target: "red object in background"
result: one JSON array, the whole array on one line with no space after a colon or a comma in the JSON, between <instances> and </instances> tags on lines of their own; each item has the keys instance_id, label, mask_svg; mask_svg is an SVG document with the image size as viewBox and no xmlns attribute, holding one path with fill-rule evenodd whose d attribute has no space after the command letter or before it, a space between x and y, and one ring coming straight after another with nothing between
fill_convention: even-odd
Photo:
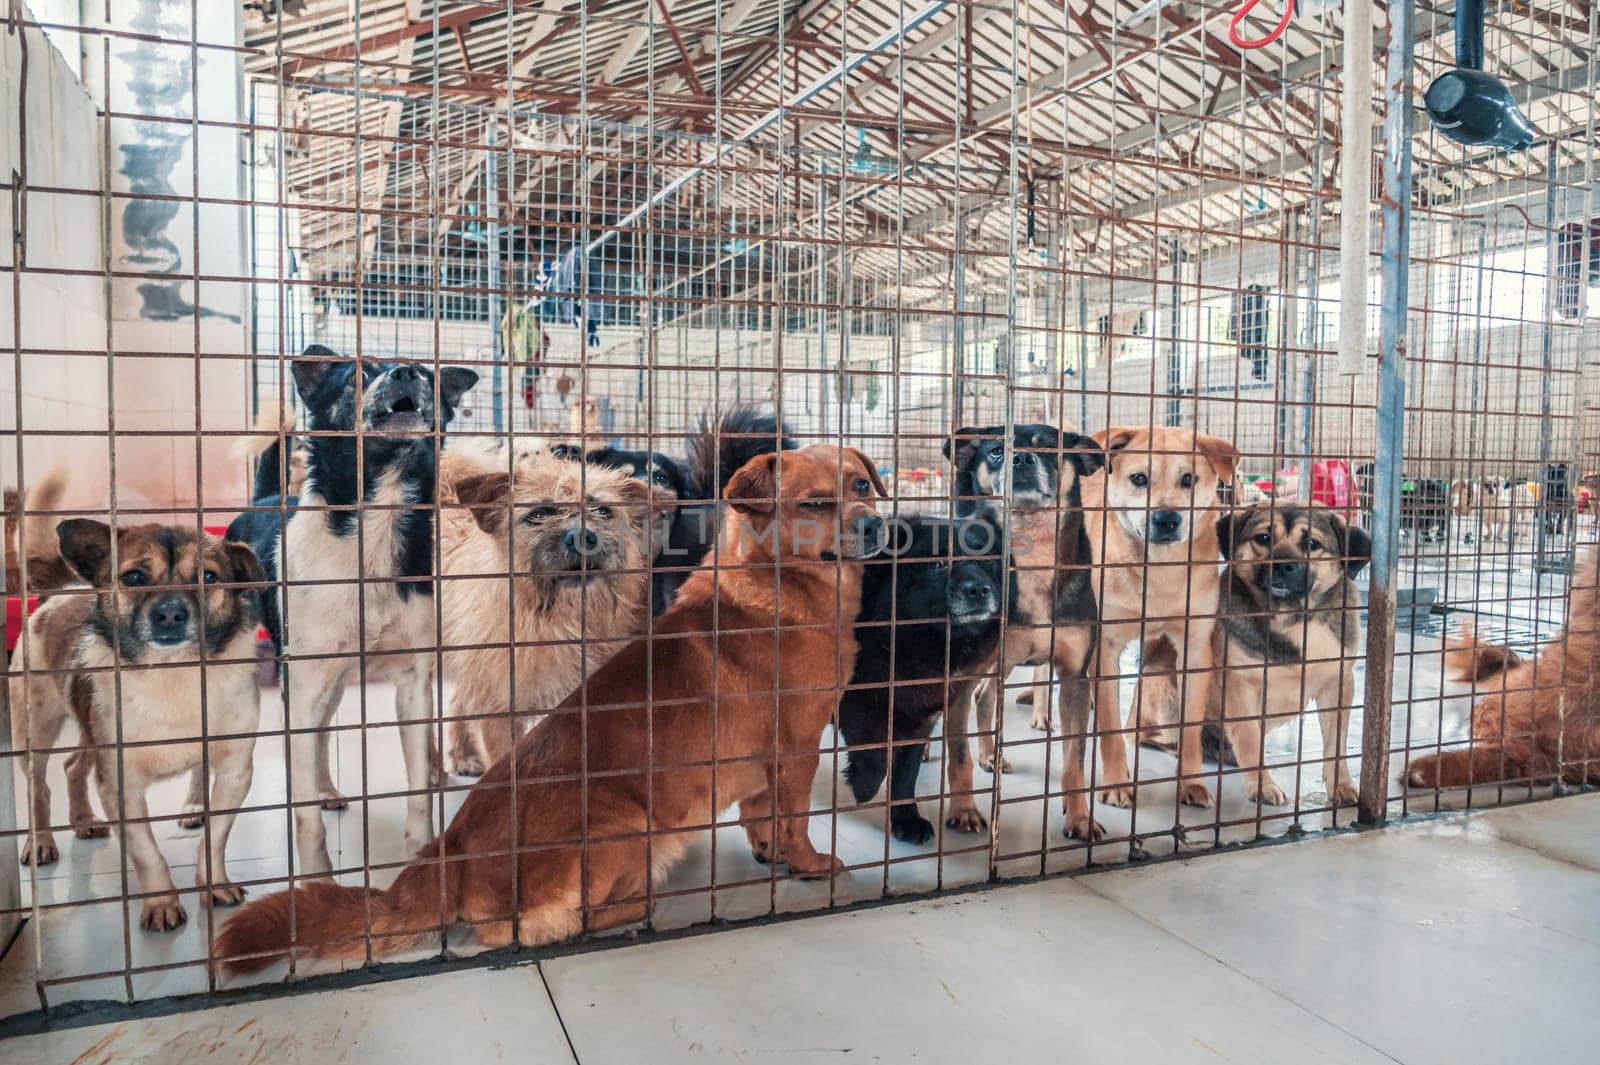
<instances>
[{"instance_id":1,"label":"red object in background","mask_svg":"<svg viewBox=\"0 0 1600 1065\"><path fill-rule=\"evenodd\" d=\"M1352 479L1348 464L1341 459L1313 463L1312 472L1311 497L1314 504L1343 511L1349 510L1352 505Z\"/></svg>"},{"instance_id":2,"label":"red object in background","mask_svg":"<svg viewBox=\"0 0 1600 1065\"><path fill-rule=\"evenodd\" d=\"M19 641L23 622L26 616L30 616L37 609L38 601L36 597L30 597L27 602L27 611L24 615L21 598L8 596L5 600L5 632L7 653L13 651ZM205 532L220 537L225 536L226 526L205 526ZM260 628L257 635L259 641L267 641L271 638L265 629Z\"/></svg>"},{"instance_id":3,"label":"red object in background","mask_svg":"<svg viewBox=\"0 0 1600 1065\"><path fill-rule=\"evenodd\" d=\"M1227 31L1229 40L1237 49L1244 50L1258 49L1274 42L1281 36L1288 26L1294 13L1294 0L1285 0L1285 8L1277 25L1264 37L1252 40L1243 38L1238 27L1261 0L1247 0L1230 20Z\"/></svg>"}]
</instances>

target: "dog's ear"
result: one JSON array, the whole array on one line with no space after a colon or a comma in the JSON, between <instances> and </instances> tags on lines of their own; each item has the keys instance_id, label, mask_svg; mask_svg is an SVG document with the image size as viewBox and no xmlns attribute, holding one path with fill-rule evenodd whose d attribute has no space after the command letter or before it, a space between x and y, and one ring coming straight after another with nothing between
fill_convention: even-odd
<instances>
[{"instance_id":1,"label":"dog's ear","mask_svg":"<svg viewBox=\"0 0 1600 1065\"><path fill-rule=\"evenodd\" d=\"M299 397L306 402L316 393L331 370L346 361L330 348L319 344L309 344L291 364L291 370Z\"/></svg>"},{"instance_id":2,"label":"dog's ear","mask_svg":"<svg viewBox=\"0 0 1600 1065\"><path fill-rule=\"evenodd\" d=\"M887 498L889 493L876 466L860 449L852 448L846 448L847 453L858 459L866 470L877 496L881 498Z\"/></svg>"},{"instance_id":3,"label":"dog's ear","mask_svg":"<svg viewBox=\"0 0 1600 1065\"><path fill-rule=\"evenodd\" d=\"M1358 526L1347 525L1344 519L1336 514L1332 514L1330 519L1339 540L1340 553L1345 559L1346 576L1355 577L1370 563L1372 544L1370 535L1363 529Z\"/></svg>"},{"instance_id":4,"label":"dog's ear","mask_svg":"<svg viewBox=\"0 0 1600 1065\"><path fill-rule=\"evenodd\" d=\"M233 583L246 583L253 584L264 583L267 579L257 555L248 544L238 541L224 541L221 547L231 569Z\"/></svg>"},{"instance_id":5,"label":"dog's ear","mask_svg":"<svg viewBox=\"0 0 1600 1065\"><path fill-rule=\"evenodd\" d=\"M1240 518L1247 512L1235 511L1230 510L1217 519L1215 529L1222 557L1226 559L1232 557L1235 537Z\"/></svg>"},{"instance_id":6,"label":"dog's ear","mask_svg":"<svg viewBox=\"0 0 1600 1065\"><path fill-rule=\"evenodd\" d=\"M975 427L963 427L956 430L949 439L945 440L942 446L942 453L957 468L965 467L978 443L983 430Z\"/></svg>"},{"instance_id":7,"label":"dog's ear","mask_svg":"<svg viewBox=\"0 0 1600 1065\"><path fill-rule=\"evenodd\" d=\"M112 528L105 523L89 519L78 518L63 521L56 527L61 558L86 582L98 588L109 583L106 570L111 554Z\"/></svg>"},{"instance_id":8,"label":"dog's ear","mask_svg":"<svg viewBox=\"0 0 1600 1065\"><path fill-rule=\"evenodd\" d=\"M1126 448L1132 443L1139 430L1135 428L1123 427L1109 427L1088 435L1088 439L1092 440L1100 451L1111 454Z\"/></svg>"},{"instance_id":9,"label":"dog's ear","mask_svg":"<svg viewBox=\"0 0 1600 1065\"><path fill-rule=\"evenodd\" d=\"M510 492L510 476L504 472L494 472L462 478L454 487L457 500L469 507L475 521L484 532L494 533L501 532L508 517L508 503Z\"/></svg>"},{"instance_id":10,"label":"dog's ear","mask_svg":"<svg viewBox=\"0 0 1600 1065\"><path fill-rule=\"evenodd\" d=\"M1241 454L1232 443L1217 437L1195 433L1195 449L1210 463L1221 482L1231 482Z\"/></svg>"},{"instance_id":11,"label":"dog's ear","mask_svg":"<svg viewBox=\"0 0 1600 1065\"><path fill-rule=\"evenodd\" d=\"M1105 463L1105 455L1093 438L1070 431L1061 433L1060 445L1065 458L1072 462L1080 475L1087 476L1099 470Z\"/></svg>"},{"instance_id":12,"label":"dog's ear","mask_svg":"<svg viewBox=\"0 0 1600 1065\"><path fill-rule=\"evenodd\" d=\"M477 383L479 376L477 372L463 367L453 366L445 366L440 369L438 383L440 400L447 407L454 408L458 405L463 395Z\"/></svg>"},{"instance_id":13,"label":"dog's ear","mask_svg":"<svg viewBox=\"0 0 1600 1065\"><path fill-rule=\"evenodd\" d=\"M777 485L777 465L779 453L774 452L755 457L735 472L728 482L723 496L734 509L743 513L769 515L774 511L776 505Z\"/></svg>"}]
</instances>

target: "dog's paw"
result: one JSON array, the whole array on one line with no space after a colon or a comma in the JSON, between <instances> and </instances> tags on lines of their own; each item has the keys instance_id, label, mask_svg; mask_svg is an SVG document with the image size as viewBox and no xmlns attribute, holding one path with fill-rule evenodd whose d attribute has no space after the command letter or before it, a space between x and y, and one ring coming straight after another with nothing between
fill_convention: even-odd
<instances>
[{"instance_id":1,"label":"dog's paw","mask_svg":"<svg viewBox=\"0 0 1600 1065\"><path fill-rule=\"evenodd\" d=\"M997 764L999 772L1008 773L1012 771L1012 766L1004 756L991 753L980 757L979 764L982 769L992 774L996 771Z\"/></svg>"},{"instance_id":2,"label":"dog's paw","mask_svg":"<svg viewBox=\"0 0 1600 1065\"><path fill-rule=\"evenodd\" d=\"M1018 695L1016 702L1018 706L1032 706L1034 703L1034 696L1032 690L1028 689Z\"/></svg>"},{"instance_id":3,"label":"dog's paw","mask_svg":"<svg viewBox=\"0 0 1600 1065\"><path fill-rule=\"evenodd\" d=\"M964 833L977 833L986 829L987 823L974 803L963 806L953 807L945 823L947 828Z\"/></svg>"},{"instance_id":4,"label":"dog's paw","mask_svg":"<svg viewBox=\"0 0 1600 1065\"><path fill-rule=\"evenodd\" d=\"M234 906L242 903L246 895L246 888L228 882L212 886L208 892L204 885L199 885L202 893L202 898L208 898L213 905L220 906Z\"/></svg>"},{"instance_id":5,"label":"dog's paw","mask_svg":"<svg viewBox=\"0 0 1600 1065\"><path fill-rule=\"evenodd\" d=\"M1359 794L1358 789L1352 780L1339 781L1333 790L1333 799L1336 806L1352 806L1358 804Z\"/></svg>"},{"instance_id":6,"label":"dog's paw","mask_svg":"<svg viewBox=\"0 0 1600 1065\"><path fill-rule=\"evenodd\" d=\"M348 806L348 801L344 795L332 788L322 789L319 795L322 810L334 811L345 810Z\"/></svg>"},{"instance_id":7,"label":"dog's paw","mask_svg":"<svg viewBox=\"0 0 1600 1065\"><path fill-rule=\"evenodd\" d=\"M1034 731L1045 732L1051 731L1052 723L1051 715L1048 707L1040 707L1036 706L1030 718L1030 726Z\"/></svg>"},{"instance_id":8,"label":"dog's paw","mask_svg":"<svg viewBox=\"0 0 1600 1065\"><path fill-rule=\"evenodd\" d=\"M1212 805L1213 797L1208 787L1203 783L1196 781L1192 781L1179 786L1179 801L1184 805L1200 807L1208 807Z\"/></svg>"},{"instance_id":9,"label":"dog's paw","mask_svg":"<svg viewBox=\"0 0 1600 1065\"><path fill-rule=\"evenodd\" d=\"M1259 799L1264 805L1279 806L1289 805L1289 798L1283 789L1270 777L1266 777L1257 784L1253 783L1246 788L1246 799L1253 802Z\"/></svg>"},{"instance_id":10,"label":"dog's paw","mask_svg":"<svg viewBox=\"0 0 1600 1065\"><path fill-rule=\"evenodd\" d=\"M140 921L141 928L148 931L171 931L180 927L187 922L187 913L175 895L146 900L142 911Z\"/></svg>"},{"instance_id":11,"label":"dog's paw","mask_svg":"<svg viewBox=\"0 0 1600 1065\"><path fill-rule=\"evenodd\" d=\"M188 830L193 830L201 828L204 822L204 815L203 810L200 806L186 805L183 814L177 820L177 827Z\"/></svg>"},{"instance_id":12,"label":"dog's paw","mask_svg":"<svg viewBox=\"0 0 1600 1065\"><path fill-rule=\"evenodd\" d=\"M754 826L746 826L747 836L753 859L763 865L775 864L784 861L782 849L773 843L766 831L758 831Z\"/></svg>"},{"instance_id":13,"label":"dog's paw","mask_svg":"<svg viewBox=\"0 0 1600 1065\"><path fill-rule=\"evenodd\" d=\"M1102 825L1087 814L1075 815L1068 814L1065 819L1063 831L1066 837L1091 842L1097 842L1103 839L1106 833Z\"/></svg>"},{"instance_id":14,"label":"dog's paw","mask_svg":"<svg viewBox=\"0 0 1600 1065\"><path fill-rule=\"evenodd\" d=\"M40 834L35 838L23 837L20 855L21 864L39 867L54 864L59 858L59 851L52 834Z\"/></svg>"},{"instance_id":15,"label":"dog's paw","mask_svg":"<svg viewBox=\"0 0 1600 1065\"><path fill-rule=\"evenodd\" d=\"M471 755L459 755L454 758L452 772L459 776L476 777L481 777L486 770L484 762L481 758Z\"/></svg>"},{"instance_id":16,"label":"dog's paw","mask_svg":"<svg viewBox=\"0 0 1600 1065\"><path fill-rule=\"evenodd\" d=\"M86 839L107 838L110 834L110 826L108 822L91 820L82 822L74 822L73 829L76 837L80 839Z\"/></svg>"},{"instance_id":17,"label":"dog's paw","mask_svg":"<svg viewBox=\"0 0 1600 1065\"><path fill-rule=\"evenodd\" d=\"M1135 794L1135 790L1131 782L1102 788L1099 798L1102 803L1121 808L1126 808L1133 805Z\"/></svg>"},{"instance_id":18,"label":"dog's paw","mask_svg":"<svg viewBox=\"0 0 1600 1065\"><path fill-rule=\"evenodd\" d=\"M787 862L791 874L800 879L826 879L843 871L846 864L834 855L825 853L818 853L814 857L798 865L792 861Z\"/></svg>"},{"instance_id":19,"label":"dog's paw","mask_svg":"<svg viewBox=\"0 0 1600 1065\"><path fill-rule=\"evenodd\" d=\"M1409 763L1402 774L1402 778L1406 786L1411 788L1430 789L1437 787L1437 761L1431 757L1423 757ZM1347 785L1353 793L1353 786Z\"/></svg>"},{"instance_id":20,"label":"dog's paw","mask_svg":"<svg viewBox=\"0 0 1600 1065\"><path fill-rule=\"evenodd\" d=\"M894 822L891 827L892 833L896 839L915 845L924 845L934 837L935 827L931 821L917 814Z\"/></svg>"}]
</instances>

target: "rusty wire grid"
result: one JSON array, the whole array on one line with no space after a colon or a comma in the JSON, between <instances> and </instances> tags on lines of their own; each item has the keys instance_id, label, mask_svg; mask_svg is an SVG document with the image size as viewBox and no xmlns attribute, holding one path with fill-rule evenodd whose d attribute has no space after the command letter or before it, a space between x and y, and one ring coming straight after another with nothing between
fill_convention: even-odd
<instances>
[{"instance_id":1,"label":"rusty wire grid","mask_svg":"<svg viewBox=\"0 0 1600 1065\"><path fill-rule=\"evenodd\" d=\"M1371 84L1346 85L1341 14L1311 4L1275 46L1243 53L1227 44L1225 4L942 0L680 0L199 4L189 0L40 2L5 15L7 206L4 482L27 493L63 461L71 488L44 516L218 530L240 513L354 529L356 570L269 579L264 594L288 600L286 661L258 645L261 707L247 797L226 810L188 792L188 766L152 787L149 813L115 784L112 838L75 838L67 759L122 769L175 737L78 736L20 737L0 759L0 932L26 925L0 963L0 1016L82 1000L136 1001L525 942L765 917L1209 849L1561 791L1595 775L1586 744L1466 789L1406 785L1413 759L1473 749L1471 688L1447 678L1446 647L1469 632L1530 657L1564 626L1577 546L1597 539L1596 333L1588 311L1600 289L1600 218L1594 160L1596 14L1577 0L1496 8L1486 33L1488 59L1540 133L1520 154L1461 148L1415 117L1413 136L1384 136L1453 58L1450 12L1410 6L1412 78L1386 78L1382 24ZM627 641L702 640L711 670L725 669L732 610L687 633L643 609L628 634L588 639L589 592L561 635L447 638L448 585L494 582L514 620L538 564L439 576L445 547L427 545L424 636L396 646L369 619L395 593L384 523L420 509L431 529L474 522L470 508L393 491L344 502L251 498L256 469L240 448L355 438L356 476L382 431L314 425L296 394L296 358L313 345L381 372L389 362L478 375L437 444L511 476L531 452L615 447L685 458L700 421L747 403L778 414L796 443L860 448L885 481L884 518L1004 514L981 560L1009 566L991 653L958 670L945 618L891 627L887 666L943 645L931 682L960 713L856 746L894 756L929 743L913 793L932 838L900 840L888 786L858 803L842 775L853 747L828 723L802 810L740 809L721 790L771 757L656 749L656 729L676 713L703 713L714 732L750 707L718 687L646 701L637 802L654 818L669 777L703 779L705 796L667 827L590 833L594 788L632 777L582 740L575 767L517 763L490 777L419 769L423 749L458 770L450 738L462 720L587 733L616 711L599 690L549 693L540 658L573 646L590 676ZM1305 503L1379 539L1377 567L1279 632L1271 672L1304 714L1241 706L1253 676L1209 635L1229 609L1246 625L1266 613L1211 603L1225 575L1212 530L1232 508L1291 524ZM320 852L361 915L351 951L334 963L301 948L252 977L223 974L216 943L238 911L200 903L191 864L221 816L235 816L228 872L253 900L320 879ZM1116 449L1101 480L1186 473L1179 545L1142 553L1156 505L1025 500L1019 470L1116 445L1118 427L1190 431ZM1261 751L1275 796L1209 746L1193 775L1135 719L1136 683L1270 730ZM414 858L423 836L444 832L471 793L501 813L551 796L577 810L577 838ZM487 916L463 911L450 886L478 874L509 885L571 859L577 925L549 932L531 899ZM1075 560L1031 555L1021 531L1087 520L1097 626L1035 612ZM768 615L757 624L776 648L759 702L777 730L824 665L783 655L816 628ZM172 868L189 921L176 932L140 928L153 900L120 843L144 823ZM810 881L752 854L752 839L804 813L812 843L842 867ZM499 650L503 703L464 719L451 656ZM1102 647L1095 715L1078 680L1018 649L1089 635ZM35 577L23 571L6 624L14 691L52 672L18 622ZM420 921L392 928L381 895L409 865L443 892ZM950 460L989 426L1003 448L990 483L963 490ZM1343 252L1341 193L1352 172L1372 242L1365 262ZM638 881L592 898L591 868L640 846ZM611 576L666 572L657 523L642 515L643 558ZM1345 159L1342 117L1349 110L1378 133L1370 159ZM326 718L307 718L296 674L334 675ZM90 674L112 692L156 666L127 657ZM1035 424L1098 436L1093 445L1013 441ZM320 741L328 744L331 789L296 790ZM48 758L48 824L35 819L26 778ZM819 689L831 703L862 687L842 659ZM1354 537L1312 552L1340 570L1366 552ZM745 569L720 545L706 559L719 589ZM1350 704L1331 708L1309 680L1331 670ZM579 495L614 490L598 465L575 474ZM53 834L63 845L55 865L17 863ZM1347 733L1324 738L1318 712L1347 711ZM1344 278L1368 279L1365 307L1341 301ZM1365 321L1354 357L1340 351L1341 324ZM288 920L305 930L317 898L300 893ZM1235 448L1227 470L1194 431ZM1494 690L1509 703L1526 678L1508 672ZM1352 795L1323 775L1347 757ZM1081 804L1101 831L1067 834ZM241 660L204 654L201 676ZM1175 735L1199 738L1203 707ZM1063 752L1085 747L1082 780Z\"/></svg>"}]
</instances>

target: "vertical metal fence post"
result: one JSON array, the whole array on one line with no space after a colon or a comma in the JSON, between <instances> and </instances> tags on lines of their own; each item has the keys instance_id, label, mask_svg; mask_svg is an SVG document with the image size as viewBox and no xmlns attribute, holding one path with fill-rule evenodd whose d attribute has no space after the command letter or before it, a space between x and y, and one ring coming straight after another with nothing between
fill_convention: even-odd
<instances>
[{"instance_id":1,"label":"vertical metal fence post","mask_svg":"<svg viewBox=\"0 0 1600 1065\"><path fill-rule=\"evenodd\" d=\"M1395 576L1399 541L1400 493L1404 447L1410 208L1412 189L1412 138L1413 0L1396 0L1387 7L1389 20L1383 94L1385 103L1383 132L1380 363L1377 408L1377 442L1370 577L1367 663L1358 818L1363 824L1381 824L1385 819L1388 786L1395 628ZM1362 164L1347 159L1346 166Z\"/></svg>"}]
</instances>

